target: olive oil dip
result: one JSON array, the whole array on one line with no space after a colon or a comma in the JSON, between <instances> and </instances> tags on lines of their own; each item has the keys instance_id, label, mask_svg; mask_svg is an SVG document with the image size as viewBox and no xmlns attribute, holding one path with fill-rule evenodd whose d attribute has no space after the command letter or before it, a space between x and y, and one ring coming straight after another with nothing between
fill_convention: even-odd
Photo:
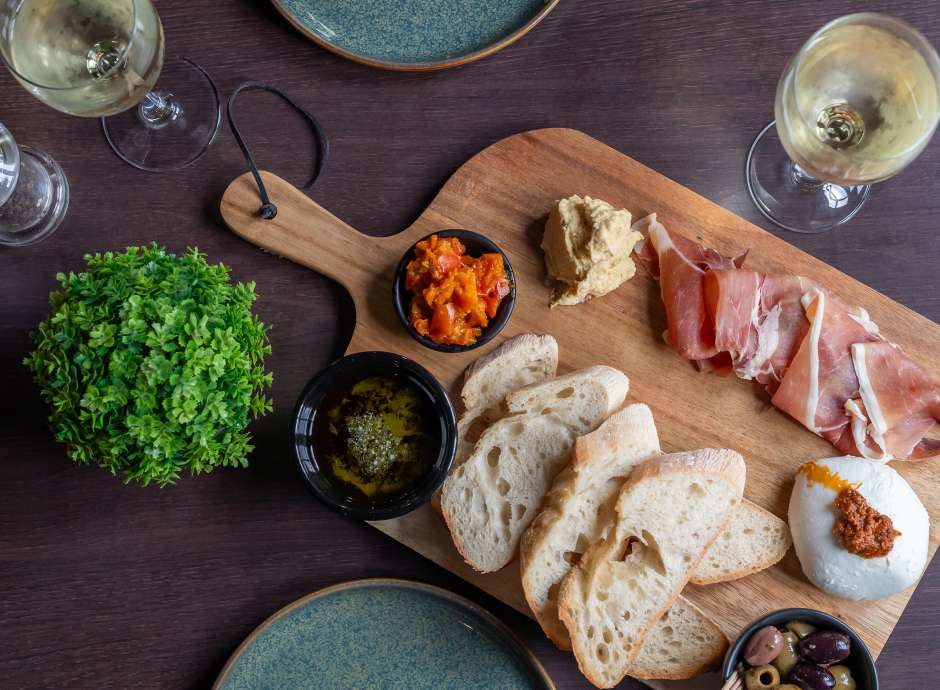
<instances>
[{"instance_id":1,"label":"olive oil dip","mask_svg":"<svg viewBox=\"0 0 940 690\"><path fill-rule=\"evenodd\" d=\"M426 397L407 379L390 376L370 376L337 387L325 397L314 422L313 440L321 458L321 471L353 493L358 493L370 499L401 492L422 478L434 462L436 455L436 436L431 425L436 423L437 414Z\"/></svg>"}]
</instances>

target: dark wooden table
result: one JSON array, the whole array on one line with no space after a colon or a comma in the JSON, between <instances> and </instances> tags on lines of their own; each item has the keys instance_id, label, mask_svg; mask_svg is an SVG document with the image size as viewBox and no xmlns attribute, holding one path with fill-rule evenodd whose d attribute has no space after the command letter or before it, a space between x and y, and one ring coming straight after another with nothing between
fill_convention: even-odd
<instances>
[{"instance_id":1,"label":"dark wooden table","mask_svg":"<svg viewBox=\"0 0 940 690\"><path fill-rule=\"evenodd\" d=\"M0 118L21 142L45 148L62 163L70 180L73 198L67 221L51 239L30 248L0 251L0 459L0 687L162 688L207 687L241 639L273 610L330 582L370 576L410 577L453 589L489 607L530 645L562 689L586 687L571 657L553 649L534 624L371 528L334 515L310 498L291 464L285 443L288 414L304 382L343 348L350 329L347 299L340 289L305 269L263 253L227 232L216 211L221 192L245 166L226 125L207 156L181 174L150 175L126 167L108 150L96 121L67 117L34 101L5 71L0 73ZM333 160L314 197L361 231L386 235L407 226L456 167L477 150L508 134L548 125L579 128L766 228L745 191L742 161L753 136L771 117L776 80L785 62L818 25L858 7L849 0L776 2L772 0L565 1L529 37L491 58L450 72L410 75L381 72L341 60L298 36L265 1L157 0L171 51L203 63L226 94L245 79L265 79L282 87L317 114L333 139ZM259 285L258 313L271 325L274 412L255 425L257 445L250 468L181 481L171 489L127 487L102 470L74 466L46 430L44 407L20 362L30 346L28 332L45 316L56 271L80 270L83 253L154 241L178 251L192 244ZM876 189L866 209L846 228L816 237L779 232L789 241L934 320L940 321L940 140L907 170ZM879 661L886 690L936 689L940 662L940 566L933 564ZM240 119L262 165L301 185L315 148L302 120L271 95L245 96ZM940 45L940 14L931 0L896 0L865 4L904 17Z\"/></svg>"}]
</instances>

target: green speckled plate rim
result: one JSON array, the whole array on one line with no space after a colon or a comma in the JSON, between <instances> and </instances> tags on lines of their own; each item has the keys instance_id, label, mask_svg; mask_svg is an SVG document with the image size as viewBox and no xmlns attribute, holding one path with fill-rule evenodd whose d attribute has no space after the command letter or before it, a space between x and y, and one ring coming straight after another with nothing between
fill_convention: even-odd
<instances>
[{"instance_id":1,"label":"green speckled plate rim","mask_svg":"<svg viewBox=\"0 0 940 690\"><path fill-rule=\"evenodd\" d=\"M414 72L443 70L470 63L493 54L515 42L530 31L556 7L560 0L548 0L540 11L527 22L510 34L477 51L448 60L433 62L420 62L408 63L377 60L340 47L317 34L300 22L284 4L281 0L271 0L278 12L296 29L309 39L329 51L355 62L377 68L394 71Z\"/></svg>"},{"instance_id":2,"label":"green speckled plate rim","mask_svg":"<svg viewBox=\"0 0 940 690\"><path fill-rule=\"evenodd\" d=\"M314 600L351 589L379 587L394 587L417 590L444 599L461 607L480 618L508 642L512 652L533 671L538 678L544 683L546 690L557 690L555 684L535 656L517 636L504 624L486 610L469 600L445 589L419 582L397 578L364 578L340 583L323 588L305 596L278 610L250 633L230 657L213 685L211 690L221 690L241 656L254 642L256 638L281 618Z\"/></svg>"}]
</instances>

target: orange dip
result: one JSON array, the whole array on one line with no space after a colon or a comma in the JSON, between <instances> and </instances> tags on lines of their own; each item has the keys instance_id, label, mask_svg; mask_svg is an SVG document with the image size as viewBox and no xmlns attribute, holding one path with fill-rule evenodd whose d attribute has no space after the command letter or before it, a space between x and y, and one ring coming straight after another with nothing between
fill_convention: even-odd
<instances>
[{"instance_id":1,"label":"orange dip","mask_svg":"<svg viewBox=\"0 0 940 690\"><path fill-rule=\"evenodd\" d=\"M799 468L798 473L802 473L806 475L807 481L820 484L829 488L838 494L846 489L856 489L861 485L851 483L845 480L825 466L817 464L813 462L809 462L804 464Z\"/></svg>"},{"instance_id":2,"label":"orange dip","mask_svg":"<svg viewBox=\"0 0 940 690\"><path fill-rule=\"evenodd\" d=\"M880 513L869 505L864 497L855 488L845 488L839 494L834 503L835 508L842 512L833 529L833 533L841 538L843 545L849 552L865 558L874 558L887 555L892 550L895 538L902 533L894 529L891 518Z\"/></svg>"},{"instance_id":3,"label":"orange dip","mask_svg":"<svg viewBox=\"0 0 940 690\"><path fill-rule=\"evenodd\" d=\"M487 253L475 258L466 255L464 246L458 238L433 236L418 242L415 248L416 257L407 265L406 288L413 293L409 316L410 323L417 332L438 344L469 345L475 342L496 312L502 299L511 292L501 253Z\"/></svg>"}]
</instances>

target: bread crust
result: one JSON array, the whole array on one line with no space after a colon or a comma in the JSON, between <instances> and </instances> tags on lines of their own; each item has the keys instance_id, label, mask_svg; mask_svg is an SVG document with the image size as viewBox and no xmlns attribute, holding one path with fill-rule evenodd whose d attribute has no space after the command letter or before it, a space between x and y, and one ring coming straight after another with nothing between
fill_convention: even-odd
<instances>
[{"instance_id":1,"label":"bread crust","mask_svg":"<svg viewBox=\"0 0 940 690\"><path fill-rule=\"evenodd\" d=\"M621 495L625 494L627 490L648 479L671 474L695 474L710 473L722 475L738 489L738 493L743 496L744 487L746 479L746 465L740 453L729 449L716 449L707 448L696 450L669 454L650 459L636 467L622 490Z\"/></svg>"},{"instance_id":2,"label":"bread crust","mask_svg":"<svg viewBox=\"0 0 940 690\"><path fill-rule=\"evenodd\" d=\"M485 377L493 373L487 371L502 363L509 363L518 355L521 361L528 362L528 353L539 352L547 360L538 362L547 369L548 375L543 380L551 379L556 375L558 363L558 343L552 335L539 335L526 333L509 338L491 351L471 363L464 372L464 382L461 395L465 410L470 410L475 407L488 408L478 400L472 400L473 393L469 390L478 378ZM482 409L477 412L493 422L499 416L498 410ZM507 389L503 394L497 396L500 400L513 391Z\"/></svg>"},{"instance_id":3,"label":"bread crust","mask_svg":"<svg viewBox=\"0 0 940 690\"><path fill-rule=\"evenodd\" d=\"M605 365L594 365L562 376L545 381L528 385L509 393L506 397L506 404L510 413L526 412L523 400L530 397L542 387L551 386L565 386L569 381L573 382L588 377L592 377L605 388L608 399L608 408L606 412L605 419L621 407L629 391L629 379L622 371Z\"/></svg>"}]
</instances>

